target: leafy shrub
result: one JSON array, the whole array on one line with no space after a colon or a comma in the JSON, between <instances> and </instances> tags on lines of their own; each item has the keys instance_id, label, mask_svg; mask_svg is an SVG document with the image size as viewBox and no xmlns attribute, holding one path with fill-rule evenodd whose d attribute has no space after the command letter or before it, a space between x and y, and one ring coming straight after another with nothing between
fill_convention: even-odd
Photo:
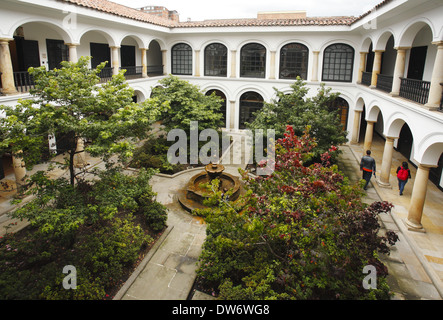
<instances>
[{"instance_id":1,"label":"leafy shrub","mask_svg":"<svg viewBox=\"0 0 443 320\"><path fill-rule=\"evenodd\" d=\"M142 169L138 175L128 176L116 169L98 173L98 181L81 181L74 187L62 180L50 180L42 176L36 198L23 208L20 214L30 218L31 226L16 234L8 234L0 240L0 299L103 299L108 291L121 284L122 279L139 258L140 253L149 247L153 240L151 235L163 229L166 222L166 209L154 200L155 194L148 182L155 171ZM62 271L65 265L74 265L77 270L77 290L65 290L61 284L65 276ZM146 214L146 222L136 223ZM72 221L78 221L78 225L73 228ZM62 214L71 214L66 217Z\"/></svg>"},{"instance_id":2,"label":"leafy shrub","mask_svg":"<svg viewBox=\"0 0 443 320\"><path fill-rule=\"evenodd\" d=\"M149 168L158 169L162 173L172 174L183 170L187 167L183 166L185 165L177 164L174 165L169 163L167 159L167 154L169 147L172 143L167 141L167 139L163 136L158 137L151 137L141 146L134 151L133 157L129 165L134 168Z\"/></svg>"},{"instance_id":3,"label":"leafy shrub","mask_svg":"<svg viewBox=\"0 0 443 320\"><path fill-rule=\"evenodd\" d=\"M133 264L137 259L141 249L151 244L153 240L149 235L145 235L143 230L139 225L135 225L131 220L116 218L106 227L88 236L75 250L79 250L83 258L81 262L92 274L102 279L102 285L107 287L122 276L124 268Z\"/></svg>"},{"instance_id":4,"label":"leafy shrub","mask_svg":"<svg viewBox=\"0 0 443 320\"><path fill-rule=\"evenodd\" d=\"M222 200L220 193L214 196L220 205L200 212L208 221L207 236L200 259L199 282L207 288L214 288L221 298L240 299L389 299L389 288L386 283L387 269L378 258L378 252L389 254L389 246L396 242L397 236L390 231L383 237L378 235L380 227L377 218L379 214L389 212L392 204L376 202L369 207L361 201L361 185L350 185L348 180L338 170L336 166L327 167L330 163L328 154L321 157L323 163L317 163L305 168L304 163L310 160L313 155L314 142L307 132L301 137L296 136L290 126L284 138L277 141L276 148L275 170L271 175L252 178L244 174L247 191L246 195L229 204ZM367 290L363 287L365 265L374 265L377 271L377 289Z\"/></svg>"},{"instance_id":5,"label":"leafy shrub","mask_svg":"<svg viewBox=\"0 0 443 320\"><path fill-rule=\"evenodd\" d=\"M158 232L162 230L166 227L166 223L167 217L166 207L159 203L152 200L153 198L146 195L142 195L139 200L140 202L140 212L144 215L149 226L153 231Z\"/></svg>"}]
</instances>

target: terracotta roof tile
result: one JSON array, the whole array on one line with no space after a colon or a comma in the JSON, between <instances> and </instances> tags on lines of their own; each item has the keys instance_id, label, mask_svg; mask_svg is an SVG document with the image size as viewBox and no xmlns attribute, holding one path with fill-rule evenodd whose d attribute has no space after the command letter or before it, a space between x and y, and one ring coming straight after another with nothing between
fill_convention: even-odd
<instances>
[{"instance_id":1,"label":"terracotta roof tile","mask_svg":"<svg viewBox=\"0 0 443 320\"><path fill-rule=\"evenodd\" d=\"M106 0L57 0L112 14L123 17L156 25L172 28L193 28L216 27L241 27L264 26L329 26L333 25L342 26L349 26L369 14L375 9L379 8L393 0L385 0L380 3L372 10L358 17L349 16L335 17L310 17L299 19L225 19L182 22L177 22L156 16Z\"/></svg>"},{"instance_id":2,"label":"terracotta roof tile","mask_svg":"<svg viewBox=\"0 0 443 320\"><path fill-rule=\"evenodd\" d=\"M171 20L166 19L143 12L139 10L127 7L123 5L117 4L113 2L105 0L57 0L59 1L66 2L77 5L103 12L108 13L127 18L143 22L146 22L165 27L170 27L176 25L177 23Z\"/></svg>"},{"instance_id":3,"label":"terracotta roof tile","mask_svg":"<svg viewBox=\"0 0 443 320\"><path fill-rule=\"evenodd\" d=\"M230 19L210 20L190 22L181 22L176 26L188 28L193 27L223 27L242 26L246 27L253 26L318 26L341 25L350 25L355 21L356 17L307 17L309 18L297 19Z\"/></svg>"}]
</instances>

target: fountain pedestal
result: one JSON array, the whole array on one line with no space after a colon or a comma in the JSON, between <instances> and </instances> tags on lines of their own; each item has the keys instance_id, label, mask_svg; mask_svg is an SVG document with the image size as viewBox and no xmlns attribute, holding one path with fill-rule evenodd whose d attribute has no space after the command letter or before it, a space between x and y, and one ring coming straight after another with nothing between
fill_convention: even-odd
<instances>
[{"instance_id":1,"label":"fountain pedestal","mask_svg":"<svg viewBox=\"0 0 443 320\"><path fill-rule=\"evenodd\" d=\"M224 172L225 169L223 165L211 163L205 166L205 170L193 176L185 188L179 192L178 199L180 203L187 211L191 212L195 209L200 209L205 208L203 201L209 198L212 192L203 187L202 184L209 183L215 179L219 179L219 190L223 190L225 192L229 190L233 190L229 200L235 200L239 197L241 187L239 178Z\"/></svg>"}]
</instances>

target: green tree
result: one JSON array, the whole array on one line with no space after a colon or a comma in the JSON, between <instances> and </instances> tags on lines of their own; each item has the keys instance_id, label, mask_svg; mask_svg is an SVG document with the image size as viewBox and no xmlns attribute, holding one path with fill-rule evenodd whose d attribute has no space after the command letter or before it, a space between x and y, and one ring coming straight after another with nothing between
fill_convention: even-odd
<instances>
[{"instance_id":1,"label":"green tree","mask_svg":"<svg viewBox=\"0 0 443 320\"><path fill-rule=\"evenodd\" d=\"M291 86L292 91L289 93L285 93L274 88L277 96L269 103L265 102L263 108L255 114L255 121L246 125L250 129L275 129L276 138L283 138L287 125L291 125L296 135L302 135L307 125L310 126L310 135L316 139L317 145L314 156L317 158L323 153L327 151L333 145L339 145L346 142L346 131L343 131L338 112L329 109L329 105L340 95L337 93L330 93L331 89L326 87L322 84L319 89L317 95L310 97L307 96L309 90L299 77Z\"/></svg>"},{"instance_id":2,"label":"green tree","mask_svg":"<svg viewBox=\"0 0 443 320\"><path fill-rule=\"evenodd\" d=\"M156 120L162 110L167 109L167 102L160 103L155 99L149 99L142 103L137 104L132 101L133 89L126 83L123 70L105 84L100 84L99 72L106 66L106 61L94 69L89 69L89 57L81 57L77 63L69 62L61 62L61 68L48 71L43 67L29 69L29 74L35 78L35 89L31 90L32 99L20 100L16 107L1 106L0 110L4 112L6 117L0 120L0 124L6 134L0 145L1 148L9 147L22 155L27 166L31 166L40 160L42 151L41 146L50 134L65 138L65 149L59 151L66 152L69 156L65 164L70 169L70 185L74 185L76 175L74 163L75 154L84 150L77 151L77 143L80 138L92 142L84 149L94 156L100 156L107 162L112 155L118 155L119 161L126 161L132 154L134 147L133 139L140 139L146 137L151 124Z\"/></svg>"},{"instance_id":3,"label":"green tree","mask_svg":"<svg viewBox=\"0 0 443 320\"><path fill-rule=\"evenodd\" d=\"M214 94L207 96L201 91L198 86L190 84L188 81L182 80L175 76L171 75L159 81L159 85L152 89L152 97L157 98L161 103L168 102L171 108L162 113L162 123L168 131L172 129L182 129L188 133L190 128L191 121L198 121L199 131L209 128L216 129L220 128L223 124L222 120L223 116L220 110L221 104L221 99Z\"/></svg>"}]
</instances>

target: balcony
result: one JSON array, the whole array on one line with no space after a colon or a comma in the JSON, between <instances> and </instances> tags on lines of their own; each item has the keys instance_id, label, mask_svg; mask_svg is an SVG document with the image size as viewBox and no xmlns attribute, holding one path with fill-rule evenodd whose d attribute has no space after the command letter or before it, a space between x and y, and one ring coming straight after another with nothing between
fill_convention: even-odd
<instances>
[{"instance_id":1,"label":"balcony","mask_svg":"<svg viewBox=\"0 0 443 320\"><path fill-rule=\"evenodd\" d=\"M120 67L120 70L126 70L125 74L124 75L127 80L130 79L135 79L144 77L142 75L143 67L141 66L127 66L125 67Z\"/></svg>"},{"instance_id":2,"label":"balcony","mask_svg":"<svg viewBox=\"0 0 443 320\"><path fill-rule=\"evenodd\" d=\"M33 76L32 76L26 71L23 71L19 72L13 72L13 74L15 86L18 92L25 93L29 92L29 91L35 87Z\"/></svg>"},{"instance_id":3,"label":"balcony","mask_svg":"<svg viewBox=\"0 0 443 320\"><path fill-rule=\"evenodd\" d=\"M393 80L393 76L378 74L378 77L376 87L378 89L386 92L389 93L392 91Z\"/></svg>"},{"instance_id":4,"label":"balcony","mask_svg":"<svg viewBox=\"0 0 443 320\"><path fill-rule=\"evenodd\" d=\"M100 82L103 83L104 83L108 81L112 78L113 72L113 68L111 67L106 67L101 70L101 71L98 75L100 78Z\"/></svg>"},{"instance_id":5,"label":"balcony","mask_svg":"<svg viewBox=\"0 0 443 320\"><path fill-rule=\"evenodd\" d=\"M373 72L362 72L362 79L361 84L364 85L369 86L371 85L372 73Z\"/></svg>"},{"instance_id":6,"label":"balcony","mask_svg":"<svg viewBox=\"0 0 443 320\"><path fill-rule=\"evenodd\" d=\"M418 103L423 105L427 103L429 94L430 86L431 83L428 81L416 80L414 79L400 78L401 80L400 91L399 96L404 98Z\"/></svg>"}]
</instances>

